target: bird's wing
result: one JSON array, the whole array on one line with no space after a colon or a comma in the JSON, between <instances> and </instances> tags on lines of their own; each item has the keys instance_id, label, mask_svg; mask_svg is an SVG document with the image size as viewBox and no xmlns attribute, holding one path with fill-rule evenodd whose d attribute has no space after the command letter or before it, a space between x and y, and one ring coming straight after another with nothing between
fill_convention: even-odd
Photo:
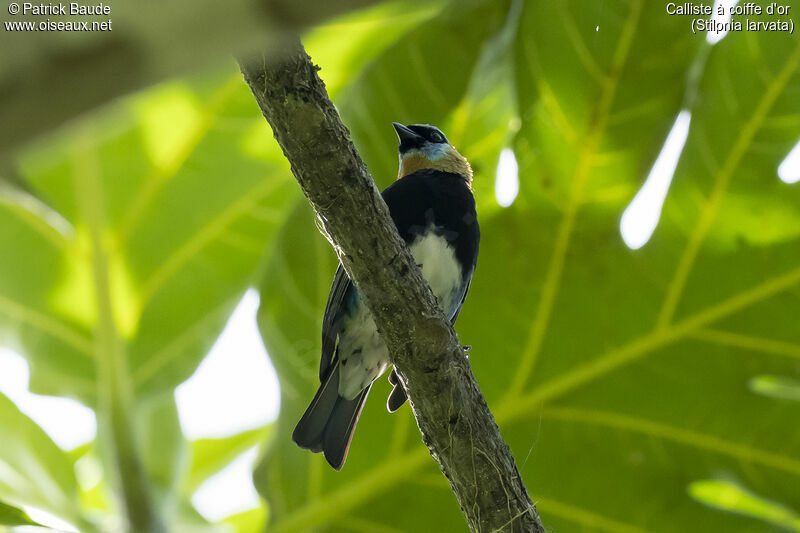
<instances>
[{"instance_id":1,"label":"bird's wing","mask_svg":"<svg viewBox=\"0 0 800 533\"><path fill-rule=\"evenodd\" d=\"M322 382L336 357L335 349L338 335L341 331L345 299L350 291L353 290L353 285L344 269L340 264L335 274L323 318L321 359L319 375Z\"/></svg>"},{"instance_id":2,"label":"bird's wing","mask_svg":"<svg viewBox=\"0 0 800 533\"><path fill-rule=\"evenodd\" d=\"M341 264L340 264L335 274L323 318L321 359L319 373L320 381L323 382L336 360L336 349L337 337L342 331L345 306L350 294L355 288ZM402 188L389 186L382 194L392 213L392 206L404 200L393 190ZM393 219L397 223L394 214Z\"/></svg>"},{"instance_id":3,"label":"bird's wing","mask_svg":"<svg viewBox=\"0 0 800 533\"><path fill-rule=\"evenodd\" d=\"M343 317L347 298L355 288L341 264L340 264L335 274L323 318L321 359L319 377L322 382L336 359L336 343L343 326ZM383 191L382 195L392 214L392 206L403 199L397 194L392 194L394 189L399 189L391 186ZM394 214L392 217L397 225Z\"/></svg>"},{"instance_id":4,"label":"bird's wing","mask_svg":"<svg viewBox=\"0 0 800 533\"><path fill-rule=\"evenodd\" d=\"M469 278L468 276L466 287L464 293L458 306L454 314L451 319L451 324L454 325L466 299L470 286L472 274L470 273Z\"/></svg>"}]
</instances>

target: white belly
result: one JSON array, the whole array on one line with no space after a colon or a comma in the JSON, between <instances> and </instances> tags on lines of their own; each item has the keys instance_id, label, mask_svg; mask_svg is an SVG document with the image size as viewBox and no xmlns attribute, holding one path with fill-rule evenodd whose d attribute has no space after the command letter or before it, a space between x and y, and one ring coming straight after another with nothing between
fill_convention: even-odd
<instances>
[{"instance_id":1,"label":"white belly","mask_svg":"<svg viewBox=\"0 0 800 533\"><path fill-rule=\"evenodd\" d=\"M448 318L452 317L463 295L457 294L461 284L461 270L455 256L455 250L444 237L437 235L431 231L419 236L412 243L410 247L411 252L417 263L421 265L422 273L438 300L440 306Z\"/></svg>"},{"instance_id":2,"label":"white belly","mask_svg":"<svg viewBox=\"0 0 800 533\"><path fill-rule=\"evenodd\" d=\"M355 314L351 316L347 323L346 329L340 337L338 352L341 361L340 368L339 395L351 400L389 367L389 357L388 350L379 335L371 314L365 305L361 304ZM461 282L461 271L455 256L454 248L444 238L429 231L417 237L411 244L410 250L417 264L421 265L422 273L431 288L446 316L450 319L454 315L463 297L463 289Z\"/></svg>"}]
</instances>

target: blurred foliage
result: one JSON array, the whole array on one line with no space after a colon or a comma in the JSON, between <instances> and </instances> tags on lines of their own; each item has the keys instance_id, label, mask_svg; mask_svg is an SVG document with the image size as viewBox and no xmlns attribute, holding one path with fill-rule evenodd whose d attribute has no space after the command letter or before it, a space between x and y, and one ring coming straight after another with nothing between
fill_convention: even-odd
<instances>
[{"instance_id":1,"label":"blurred foliage","mask_svg":"<svg viewBox=\"0 0 800 533\"><path fill-rule=\"evenodd\" d=\"M0 526L38 526L41 525L34 521L23 511L12 506L0 502Z\"/></svg>"},{"instance_id":2,"label":"blurred foliage","mask_svg":"<svg viewBox=\"0 0 800 533\"><path fill-rule=\"evenodd\" d=\"M800 531L800 327L800 186L779 182L775 169L800 137L800 37L784 33L733 32L713 48L690 31L688 18L666 16L663 3L638 0L539 2L473 0L448 5L387 3L316 28L303 38L380 188L396 175L396 144L390 121L437 123L473 165L482 239L480 261L458 327L478 380L550 531ZM151 484L172 531L259 531L269 515L272 531L463 531L465 524L446 482L422 444L409 408L390 416L383 407L389 384L380 379L364 412L344 471L332 472L321 457L294 447L288 435L316 389L322 315L336 262L234 64L223 72L169 82L112 105L40 139L16 158L24 188L4 182L0 205L0 343L19 350L31 364L31 391L73 398L103 413L111 395L130 393L132 421ZM23 506L45 510L87 531L109 529L119 512L102 422L97 441L67 454L5 397L0 396L0 526L30 523ZM244 290L253 283L262 291L258 324L281 381L281 415L274 425L223 438L188 442L180 431L172 392L204 358ZM641 185L683 105L693 114L689 136L655 234L641 250L629 250L620 239L619 217ZM201 518L188 503L193 490L242 452L262 442L263 451L254 479L267 504L212 525ZM520 194L509 209L494 200L494 174L500 150L513 147L520 166ZM120 391L102 370L108 338L121 347ZM106 470L99 482L84 483L90 465ZM107 305L114 320L98 320Z\"/></svg>"},{"instance_id":3,"label":"blurred foliage","mask_svg":"<svg viewBox=\"0 0 800 533\"><path fill-rule=\"evenodd\" d=\"M25 513L3 502L25 503L63 517L76 523L80 523L80 516L77 512L78 504L78 493L75 474L70 463L65 456L48 437L43 430L23 414L4 395L0 394L0 432L3 436L3 441L0 447L0 463L2 467L0 481L0 524L9 525L18 525L35 524Z\"/></svg>"}]
</instances>

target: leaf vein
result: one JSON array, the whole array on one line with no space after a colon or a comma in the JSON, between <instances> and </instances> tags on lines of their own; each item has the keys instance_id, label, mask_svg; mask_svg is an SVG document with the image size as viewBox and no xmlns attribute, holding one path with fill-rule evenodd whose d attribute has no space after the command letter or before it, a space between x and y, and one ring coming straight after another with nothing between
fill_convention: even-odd
<instances>
[{"instance_id":1,"label":"leaf vein","mask_svg":"<svg viewBox=\"0 0 800 533\"><path fill-rule=\"evenodd\" d=\"M567 407L547 407L540 412L542 417L585 424L596 425L637 433L682 444L716 453L749 463L756 463L795 475L800 475L800 461L791 457L731 441L727 439L684 428L632 416L615 413Z\"/></svg>"},{"instance_id":2,"label":"leaf vein","mask_svg":"<svg viewBox=\"0 0 800 533\"><path fill-rule=\"evenodd\" d=\"M586 142L580 144L579 158L570 190L569 200L557 233L537 311L522 356L518 371L507 394L507 398L513 398L522 390L534 369L560 286L569 243L581 202L584 185L588 180L594 157L611 110L618 83L634 37L642 9L642 1L633 4L620 36L612 63L610 75L606 78L591 129Z\"/></svg>"},{"instance_id":3,"label":"leaf vein","mask_svg":"<svg viewBox=\"0 0 800 533\"><path fill-rule=\"evenodd\" d=\"M80 353L91 358L93 354L93 345L91 339L58 320L48 316L25 305L14 301L0 294L0 312L29 325L66 343L74 348Z\"/></svg>"},{"instance_id":4,"label":"leaf vein","mask_svg":"<svg viewBox=\"0 0 800 533\"><path fill-rule=\"evenodd\" d=\"M667 290L657 323L657 328L666 328L673 318L700 249L717 213L732 176L770 110L791 76L800 64L800 45L798 45L782 69L779 75L771 82L749 120L741 130L725 161L715 177L712 192L706 203L697 225L680 259L674 276Z\"/></svg>"}]
</instances>

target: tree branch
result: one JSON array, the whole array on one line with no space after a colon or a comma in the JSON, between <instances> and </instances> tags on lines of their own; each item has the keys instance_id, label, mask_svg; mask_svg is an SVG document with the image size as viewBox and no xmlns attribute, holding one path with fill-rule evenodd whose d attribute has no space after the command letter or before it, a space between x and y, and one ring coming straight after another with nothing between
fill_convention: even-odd
<instances>
[{"instance_id":1,"label":"tree branch","mask_svg":"<svg viewBox=\"0 0 800 533\"><path fill-rule=\"evenodd\" d=\"M313 65L298 40L291 51L273 60L266 54L240 61L242 72L302 188L347 271L371 311L406 388L423 439L451 485L472 531L545 531L507 447L479 389L461 345L449 321L444 316L389 216L388 210L352 142Z\"/></svg>"}]
</instances>

